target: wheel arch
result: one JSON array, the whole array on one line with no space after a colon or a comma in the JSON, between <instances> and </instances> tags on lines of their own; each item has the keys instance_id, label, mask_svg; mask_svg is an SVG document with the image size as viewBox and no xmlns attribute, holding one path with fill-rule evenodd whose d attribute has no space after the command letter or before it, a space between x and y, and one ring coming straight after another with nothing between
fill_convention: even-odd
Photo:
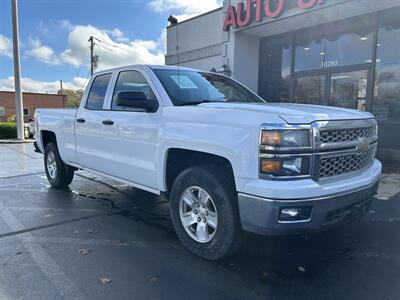
<instances>
[{"instance_id":1,"label":"wheel arch","mask_svg":"<svg viewBox=\"0 0 400 300\"><path fill-rule=\"evenodd\" d=\"M47 130L43 130L40 132L42 144L43 150L43 154L47 145L51 142L54 142L57 146L57 141L56 134L52 131Z\"/></svg>"},{"instance_id":2,"label":"wheel arch","mask_svg":"<svg viewBox=\"0 0 400 300\"><path fill-rule=\"evenodd\" d=\"M210 153L195 150L191 150L180 148L171 148L167 150L165 157L164 180L164 187L167 192L171 190L172 185L179 174L190 167L202 165L212 165L220 167L227 172L227 176L229 176L232 180L233 184L235 184L233 167L230 161L226 158L222 156Z\"/></svg>"}]
</instances>

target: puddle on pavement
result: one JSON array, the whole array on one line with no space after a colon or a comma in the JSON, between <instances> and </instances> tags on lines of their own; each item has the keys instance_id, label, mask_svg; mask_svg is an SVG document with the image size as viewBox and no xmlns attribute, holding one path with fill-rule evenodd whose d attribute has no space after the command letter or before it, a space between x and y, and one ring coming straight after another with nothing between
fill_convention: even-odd
<instances>
[{"instance_id":1,"label":"puddle on pavement","mask_svg":"<svg viewBox=\"0 0 400 300\"><path fill-rule=\"evenodd\" d=\"M134 207L133 210L124 210L117 214L126 217L130 220L136 222L140 222L150 227L152 227L166 231L166 232L175 234L172 225L172 221L169 216L163 215L157 215L143 210L137 207Z\"/></svg>"},{"instance_id":2,"label":"puddle on pavement","mask_svg":"<svg viewBox=\"0 0 400 300\"><path fill-rule=\"evenodd\" d=\"M109 194L103 193L97 193L96 195L88 194L75 190L71 190L72 194L74 194L81 197L90 199L97 200L101 202L105 202L110 205L111 208L113 209L117 209L119 208L115 203L114 201L108 198L102 197L105 196L110 196Z\"/></svg>"}]
</instances>

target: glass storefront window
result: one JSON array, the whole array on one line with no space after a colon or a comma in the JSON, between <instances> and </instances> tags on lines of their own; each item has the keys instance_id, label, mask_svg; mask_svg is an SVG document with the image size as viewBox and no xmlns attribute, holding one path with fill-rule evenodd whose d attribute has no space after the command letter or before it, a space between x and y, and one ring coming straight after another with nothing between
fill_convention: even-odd
<instances>
[{"instance_id":1,"label":"glass storefront window","mask_svg":"<svg viewBox=\"0 0 400 300\"><path fill-rule=\"evenodd\" d=\"M381 25L378 32L376 71L374 93L373 112L379 121L386 121L400 123L400 20L396 14L393 14L393 16L387 15L382 16L381 21Z\"/></svg>"},{"instance_id":2,"label":"glass storefront window","mask_svg":"<svg viewBox=\"0 0 400 300\"><path fill-rule=\"evenodd\" d=\"M351 24L346 22L330 24L318 29L297 34L296 40L295 61L295 71L302 71L335 67L367 63L371 63L373 39L372 27L372 22L369 18L365 18L362 22L354 21ZM353 24L357 24L359 27L355 28Z\"/></svg>"},{"instance_id":3,"label":"glass storefront window","mask_svg":"<svg viewBox=\"0 0 400 300\"><path fill-rule=\"evenodd\" d=\"M269 101L276 102L285 102L289 101L291 66L291 57L292 53L291 40L279 39L279 43L276 42L272 43L268 40L263 42L261 57L262 68L261 73L262 82L260 86L260 93L263 98Z\"/></svg>"},{"instance_id":4,"label":"glass storefront window","mask_svg":"<svg viewBox=\"0 0 400 300\"><path fill-rule=\"evenodd\" d=\"M346 108L355 109L362 111L366 111L367 87L368 70L362 70L360 71L346 72L342 73L332 74L330 79L331 81L330 88L330 105L333 106Z\"/></svg>"},{"instance_id":5,"label":"glass storefront window","mask_svg":"<svg viewBox=\"0 0 400 300\"><path fill-rule=\"evenodd\" d=\"M296 78L295 97L294 102L297 103L310 104L323 105L324 103L325 85L325 81L326 75L314 75L301 77Z\"/></svg>"},{"instance_id":6,"label":"glass storefront window","mask_svg":"<svg viewBox=\"0 0 400 300\"><path fill-rule=\"evenodd\" d=\"M278 36L270 37L262 41L262 51L260 55L260 94L266 99L272 101L327 105L355 109L363 111L372 111L378 120L380 133L379 144L381 149L391 149L397 152L388 152L388 156L398 152L400 148L400 139L397 138L400 127L400 8L393 9L318 26ZM291 59L291 52L295 60Z\"/></svg>"}]
</instances>

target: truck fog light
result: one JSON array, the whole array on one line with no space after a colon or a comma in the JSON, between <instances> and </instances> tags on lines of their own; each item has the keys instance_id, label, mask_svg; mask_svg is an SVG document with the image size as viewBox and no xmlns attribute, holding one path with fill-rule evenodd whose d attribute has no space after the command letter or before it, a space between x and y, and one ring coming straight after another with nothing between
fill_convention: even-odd
<instances>
[{"instance_id":1,"label":"truck fog light","mask_svg":"<svg viewBox=\"0 0 400 300\"><path fill-rule=\"evenodd\" d=\"M306 221L310 219L311 215L312 207L308 206L306 207L295 207L285 208L281 209L279 219L279 221L287 222Z\"/></svg>"},{"instance_id":2,"label":"truck fog light","mask_svg":"<svg viewBox=\"0 0 400 300\"><path fill-rule=\"evenodd\" d=\"M286 216L293 217L293 218L298 216L299 214L299 209L295 208L289 208L285 209L282 209L281 214Z\"/></svg>"}]
</instances>

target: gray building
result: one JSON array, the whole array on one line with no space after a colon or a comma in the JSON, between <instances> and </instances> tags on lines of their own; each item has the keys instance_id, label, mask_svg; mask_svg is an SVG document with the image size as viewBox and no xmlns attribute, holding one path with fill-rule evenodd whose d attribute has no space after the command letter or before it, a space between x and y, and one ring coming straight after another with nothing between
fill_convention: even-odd
<instances>
[{"instance_id":1,"label":"gray building","mask_svg":"<svg viewBox=\"0 0 400 300\"><path fill-rule=\"evenodd\" d=\"M380 157L386 159L400 160L400 0L249 0L245 1L225 0L223 7L169 27L167 31L167 47L166 64L186 66L204 70L214 69L229 74L245 84L268 101L329 105L369 111L375 114L380 124Z\"/></svg>"}]
</instances>

